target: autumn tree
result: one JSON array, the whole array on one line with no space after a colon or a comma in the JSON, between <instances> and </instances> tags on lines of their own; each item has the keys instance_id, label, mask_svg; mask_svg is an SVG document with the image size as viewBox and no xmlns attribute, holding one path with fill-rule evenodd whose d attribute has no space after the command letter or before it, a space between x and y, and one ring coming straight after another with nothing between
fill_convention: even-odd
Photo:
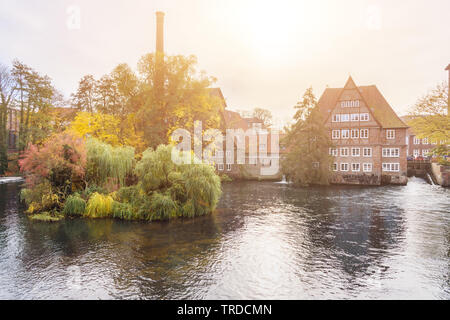
<instances>
[{"instance_id":1,"label":"autumn tree","mask_svg":"<svg viewBox=\"0 0 450 320\"><path fill-rule=\"evenodd\" d=\"M13 63L12 74L15 84L17 92L17 97L15 103L19 111L20 116L19 125L19 150L24 150L28 143L40 143L50 134L49 130L51 118L49 110L52 106L54 95L56 91L51 82L51 80L48 76L40 74L28 66L15 59Z\"/></svg>"},{"instance_id":2,"label":"autumn tree","mask_svg":"<svg viewBox=\"0 0 450 320\"><path fill-rule=\"evenodd\" d=\"M93 112L94 110L96 95L96 81L92 75L85 75L80 81L76 93L71 95L72 99L72 106L78 110L81 111Z\"/></svg>"},{"instance_id":3,"label":"autumn tree","mask_svg":"<svg viewBox=\"0 0 450 320\"><path fill-rule=\"evenodd\" d=\"M261 108L255 108L253 111L253 117L258 119L262 121L264 127L270 127L272 124L273 119L272 114L269 110Z\"/></svg>"},{"instance_id":4,"label":"autumn tree","mask_svg":"<svg viewBox=\"0 0 450 320\"><path fill-rule=\"evenodd\" d=\"M194 122L198 120L203 122L203 129L220 127L220 112L223 107L218 98L210 95L208 89L215 79L197 72L195 67L198 60L193 56L164 56L164 60L156 59L154 54L149 54L142 57L138 66L140 76L142 80L139 98L141 103L137 117L144 132L146 143L150 146L155 147L160 144L167 143L169 134L177 128L184 128L188 130L193 130ZM158 61L164 65L158 67ZM163 83L157 83L161 79Z\"/></svg>"},{"instance_id":5,"label":"autumn tree","mask_svg":"<svg viewBox=\"0 0 450 320\"><path fill-rule=\"evenodd\" d=\"M329 155L328 151L331 144L327 129L325 128L323 118L317 105L317 101L313 93L312 87L306 90L301 102L300 100L295 107L296 111L294 118L295 122L293 125L286 129L287 133L286 137L282 141L288 151L286 158L282 162L282 170L288 180L300 185L321 184L328 184L331 172L331 165L332 159Z\"/></svg>"},{"instance_id":6,"label":"autumn tree","mask_svg":"<svg viewBox=\"0 0 450 320\"><path fill-rule=\"evenodd\" d=\"M442 151L443 149L443 154L448 153L448 151L446 147L450 140L450 116L448 113L448 87L446 82L439 84L427 94L420 98L412 108L410 114L411 119L408 123L414 130L418 138L427 138L438 145L438 149Z\"/></svg>"}]
</instances>

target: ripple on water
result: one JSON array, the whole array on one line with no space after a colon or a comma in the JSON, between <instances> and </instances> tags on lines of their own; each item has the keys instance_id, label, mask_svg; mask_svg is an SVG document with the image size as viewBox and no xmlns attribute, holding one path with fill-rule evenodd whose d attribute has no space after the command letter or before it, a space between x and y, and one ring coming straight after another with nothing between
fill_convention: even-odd
<instances>
[{"instance_id":1,"label":"ripple on water","mask_svg":"<svg viewBox=\"0 0 450 320\"><path fill-rule=\"evenodd\" d=\"M13 184L0 186L0 298L33 298L170 299L238 299L387 298L416 298L449 299L449 266L448 262L450 246L449 228L450 190L435 186L431 186L419 179L411 179L406 187L388 186L373 188L338 187L302 189L283 184L250 182L225 184L222 198L216 213L206 217L168 223L140 223L105 220L88 220L78 219L49 224L29 221L20 210L17 196L19 187Z\"/></svg>"}]
</instances>

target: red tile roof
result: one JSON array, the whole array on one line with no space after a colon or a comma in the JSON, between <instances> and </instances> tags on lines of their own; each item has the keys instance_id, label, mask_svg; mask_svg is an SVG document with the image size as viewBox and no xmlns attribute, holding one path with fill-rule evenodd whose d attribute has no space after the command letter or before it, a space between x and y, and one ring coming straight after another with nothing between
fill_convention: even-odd
<instances>
[{"instance_id":1,"label":"red tile roof","mask_svg":"<svg viewBox=\"0 0 450 320\"><path fill-rule=\"evenodd\" d=\"M398 116L375 85L361 86L356 87L350 76L345 88L350 89L353 87L357 88L373 114L375 118L383 128L409 128ZM324 92L319 100L318 105L325 120L327 119L336 105L341 94L344 88L326 88Z\"/></svg>"}]
</instances>

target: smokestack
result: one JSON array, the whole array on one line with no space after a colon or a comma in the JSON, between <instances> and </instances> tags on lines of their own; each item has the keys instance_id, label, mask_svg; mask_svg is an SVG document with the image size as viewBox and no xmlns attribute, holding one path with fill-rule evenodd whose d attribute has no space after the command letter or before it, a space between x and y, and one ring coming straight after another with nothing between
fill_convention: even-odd
<instances>
[{"instance_id":1,"label":"smokestack","mask_svg":"<svg viewBox=\"0 0 450 320\"><path fill-rule=\"evenodd\" d=\"M156 11L157 25L156 44L156 52L163 53L164 53L164 12L158 11L157 13Z\"/></svg>"},{"instance_id":2,"label":"smokestack","mask_svg":"<svg viewBox=\"0 0 450 320\"><path fill-rule=\"evenodd\" d=\"M450 63L446 68L445 70L448 71L449 75L448 84L448 104L447 115L450 116Z\"/></svg>"}]
</instances>

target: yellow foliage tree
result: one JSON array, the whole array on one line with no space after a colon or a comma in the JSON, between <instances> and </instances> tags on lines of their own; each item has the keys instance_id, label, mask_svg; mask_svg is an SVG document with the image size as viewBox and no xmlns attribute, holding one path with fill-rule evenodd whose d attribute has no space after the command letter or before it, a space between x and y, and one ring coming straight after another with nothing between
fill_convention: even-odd
<instances>
[{"instance_id":1,"label":"yellow foliage tree","mask_svg":"<svg viewBox=\"0 0 450 320\"><path fill-rule=\"evenodd\" d=\"M135 129L135 115L133 114L128 115L124 120L122 120L110 114L83 112L78 112L74 120L71 124L68 130L77 135L85 138L92 137L114 146L133 146L138 153L142 152L145 148L145 144L142 137L142 133Z\"/></svg>"}]
</instances>

